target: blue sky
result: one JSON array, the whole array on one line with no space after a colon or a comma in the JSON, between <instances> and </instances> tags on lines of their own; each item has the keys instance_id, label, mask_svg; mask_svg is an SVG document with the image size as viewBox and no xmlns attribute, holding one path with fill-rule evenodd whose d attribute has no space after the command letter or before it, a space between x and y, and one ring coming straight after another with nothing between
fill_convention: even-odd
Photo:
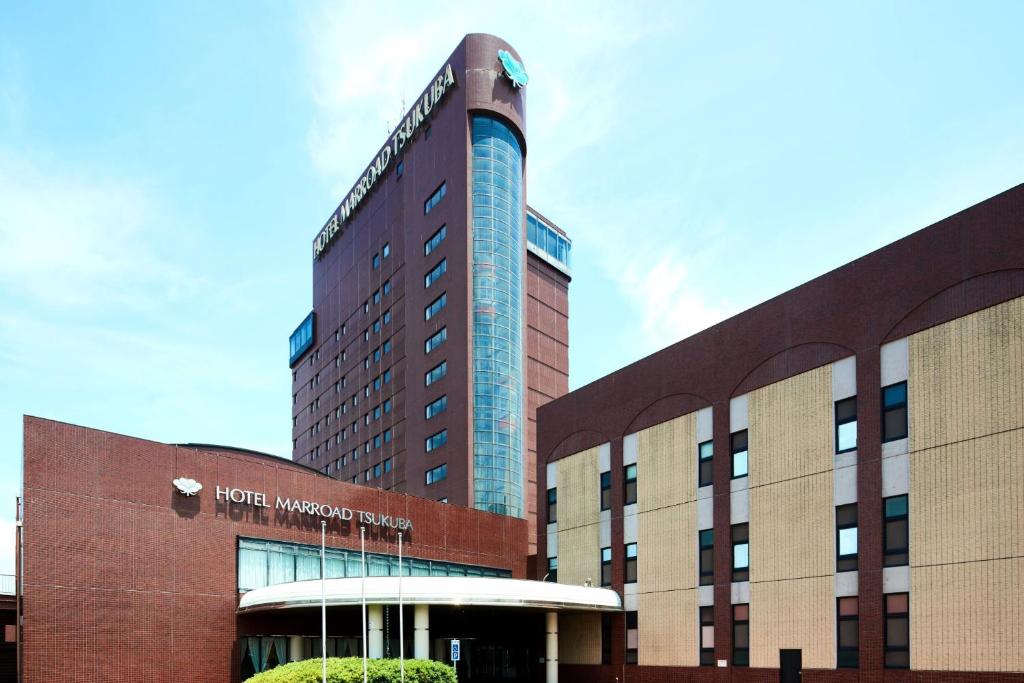
<instances>
[{"instance_id":1,"label":"blue sky","mask_svg":"<svg viewBox=\"0 0 1024 683\"><path fill-rule=\"evenodd\" d=\"M567 230L574 241L574 277L570 296L571 384L576 387L1024 180L1024 50L1020 40L1024 3L992 2L732 3L376 3L191 2L5 3L0 8L0 572L12 572L13 500L20 488L21 414L33 414L163 441L218 441L287 455L291 436L286 337L311 307L309 243L404 109L467 31L495 32L516 46L528 69L529 201Z\"/></svg>"}]
</instances>

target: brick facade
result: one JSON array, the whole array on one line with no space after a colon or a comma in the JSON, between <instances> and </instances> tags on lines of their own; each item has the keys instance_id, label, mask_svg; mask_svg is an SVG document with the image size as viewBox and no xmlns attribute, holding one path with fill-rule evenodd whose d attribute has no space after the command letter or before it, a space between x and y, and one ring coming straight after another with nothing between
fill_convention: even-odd
<instances>
[{"instance_id":1,"label":"brick facade","mask_svg":"<svg viewBox=\"0 0 1024 683\"><path fill-rule=\"evenodd\" d=\"M24 428L24 683L59 681L233 681L239 676L236 558L237 538L244 537L319 545L320 522L300 513L280 515L273 510L254 515L252 507L215 501L216 485L265 492L271 502L278 495L404 517L415 525L406 536L405 556L501 568L522 579L526 571L526 521L343 483L289 461L239 450L168 445L26 416ZM334 520L328 527L328 546L358 549L360 532L356 524ZM396 532L369 531L366 552L396 554ZM182 496L170 483L181 475L195 479L205 486L196 497Z\"/></svg>"},{"instance_id":2,"label":"brick facade","mask_svg":"<svg viewBox=\"0 0 1024 683\"><path fill-rule=\"evenodd\" d=\"M605 443L610 443L612 486L611 546L613 550L613 587L621 593L623 556L622 457L624 436L708 406L713 409L714 472L713 487L715 659L732 662L731 545L730 399L852 356L856 363L858 441L856 482L859 522L859 670L804 669L804 681L1020 681L1020 673L898 670L884 668L882 520L881 375L881 345L1024 296L1024 185L1020 185L615 372L542 407L538 412L538 491L545 492L547 464ZM624 665L624 618L614 617L610 666L561 666L562 681L777 681L780 670L735 667L713 668ZM538 558L547 558L546 509L538 506ZM697 466L693 454L680 453L680 467ZM1011 522L1022 514L1020 508L1003 512ZM1006 667L1005 662L989 662L992 669ZM539 576L547 562L537 561Z\"/></svg>"}]
</instances>

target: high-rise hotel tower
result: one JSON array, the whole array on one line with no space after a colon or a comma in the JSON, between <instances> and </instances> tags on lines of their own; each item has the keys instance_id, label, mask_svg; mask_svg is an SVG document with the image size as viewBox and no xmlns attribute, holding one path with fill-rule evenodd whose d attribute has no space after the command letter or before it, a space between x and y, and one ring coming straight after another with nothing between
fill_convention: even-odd
<instances>
[{"instance_id":1,"label":"high-rise hotel tower","mask_svg":"<svg viewBox=\"0 0 1024 683\"><path fill-rule=\"evenodd\" d=\"M538 406L567 392L569 241L564 232L526 205L525 95L528 78L518 54L507 43L491 35L468 34L443 64L313 240L313 310L292 335L290 363L293 375L293 459L344 480L534 520L536 509L534 417Z\"/></svg>"}]
</instances>

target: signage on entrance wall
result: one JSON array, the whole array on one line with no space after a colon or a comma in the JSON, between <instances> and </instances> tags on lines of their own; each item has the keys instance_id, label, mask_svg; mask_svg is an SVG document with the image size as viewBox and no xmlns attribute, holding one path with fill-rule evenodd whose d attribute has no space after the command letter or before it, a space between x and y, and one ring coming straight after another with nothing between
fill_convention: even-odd
<instances>
[{"instance_id":1,"label":"signage on entrance wall","mask_svg":"<svg viewBox=\"0 0 1024 683\"><path fill-rule=\"evenodd\" d=\"M398 127L388 144L386 144L358 181L353 189L314 240L313 253L315 260L319 258L336 236L344 232L346 222L356 211L363 199L370 193L378 179L384 176L392 159L397 158L408 142L412 140L424 121L428 119L431 113L441 102L447 93L456 83L451 64L448 64L423 94Z\"/></svg>"},{"instance_id":2,"label":"signage on entrance wall","mask_svg":"<svg viewBox=\"0 0 1024 683\"><path fill-rule=\"evenodd\" d=\"M359 524L403 531L413 531L413 523L409 519L378 513L300 499L284 498L276 495L273 506L269 503L266 493L217 485L215 500L233 504L250 506L254 508L272 508L280 511L303 514L328 520L355 521ZM172 482L181 494L188 496L196 495L203 487L197 481L180 477Z\"/></svg>"}]
</instances>

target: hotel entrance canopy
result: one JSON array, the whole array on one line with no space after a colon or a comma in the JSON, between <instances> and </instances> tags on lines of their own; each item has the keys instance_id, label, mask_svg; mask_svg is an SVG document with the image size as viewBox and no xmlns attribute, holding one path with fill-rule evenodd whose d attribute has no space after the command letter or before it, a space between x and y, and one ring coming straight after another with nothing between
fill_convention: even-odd
<instances>
[{"instance_id":1,"label":"hotel entrance canopy","mask_svg":"<svg viewBox=\"0 0 1024 683\"><path fill-rule=\"evenodd\" d=\"M403 604L467 607L514 607L538 609L551 612L614 612L623 609L619 595L610 589L506 578L473 577L409 576L401 578L401 600ZM241 597L238 608L240 614L295 608L319 606L322 598L321 591L325 590L327 606L359 605L364 598L363 578L353 577L283 583L251 590ZM394 605L399 603L399 577L366 577L365 582L365 600L367 604Z\"/></svg>"}]
</instances>

